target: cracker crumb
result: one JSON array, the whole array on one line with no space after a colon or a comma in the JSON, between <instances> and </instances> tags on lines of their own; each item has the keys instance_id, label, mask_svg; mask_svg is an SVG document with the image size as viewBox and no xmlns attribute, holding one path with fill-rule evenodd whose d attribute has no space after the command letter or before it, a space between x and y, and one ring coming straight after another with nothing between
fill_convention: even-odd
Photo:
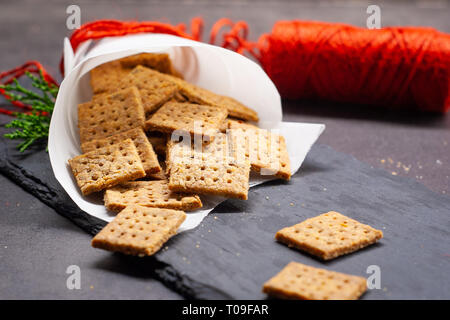
<instances>
[{"instance_id":1,"label":"cracker crumb","mask_svg":"<svg viewBox=\"0 0 450 320\"><path fill-rule=\"evenodd\" d=\"M294 206L294 203L292 202L291 201L290 206Z\"/></svg>"},{"instance_id":2,"label":"cracker crumb","mask_svg":"<svg viewBox=\"0 0 450 320\"><path fill-rule=\"evenodd\" d=\"M397 172L393 171L391 174L395 176L397 175Z\"/></svg>"},{"instance_id":3,"label":"cracker crumb","mask_svg":"<svg viewBox=\"0 0 450 320\"><path fill-rule=\"evenodd\" d=\"M381 159L380 162L384 164L386 161L385 159Z\"/></svg>"}]
</instances>

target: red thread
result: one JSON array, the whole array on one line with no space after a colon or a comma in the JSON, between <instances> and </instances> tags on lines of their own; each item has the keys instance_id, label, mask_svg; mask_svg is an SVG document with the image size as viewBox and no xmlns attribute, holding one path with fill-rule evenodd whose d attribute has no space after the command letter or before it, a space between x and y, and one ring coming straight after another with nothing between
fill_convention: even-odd
<instances>
[{"instance_id":1,"label":"red thread","mask_svg":"<svg viewBox=\"0 0 450 320\"><path fill-rule=\"evenodd\" d=\"M393 108L414 108L426 111L439 112L447 112L450 107L450 35L442 33L430 28L410 27L392 27L375 30L364 29L342 24L299 21L280 21L275 24L271 33L261 36L257 43L260 53L259 60L263 68L274 82L283 97L293 99L314 99L382 106Z\"/></svg>"},{"instance_id":2,"label":"red thread","mask_svg":"<svg viewBox=\"0 0 450 320\"><path fill-rule=\"evenodd\" d=\"M145 33L162 33L169 34L193 40L200 41L203 24L203 20L200 18L194 18L191 22L191 36L185 32L185 26L182 24L175 26L165 23L150 21L141 22L133 21L104 20L100 20L84 24L78 29L74 31L70 38L70 42L73 50L75 53L81 43L87 40L95 40L107 37L111 37L122 36L130 34ZM64 75L64 67L63 56L60 63L60 70L62 75Z\"/></svg>"},{"instance_id":3,"label":"red thread","mask_svg":"<svg viewBox=\"0 0 450 320\"><path fill-rule=\"evenodd\" d=\"M235 23L229 19L224 18L217 21L210 31L210 43L214 44L223 28L228 27L228 31L222 33L222 41L219 45L242 54L247 52L256 58L273 81L284 98L297 99L317 99L382 106L394 108L415 108L426 111L445 112L450 109L450 35L442 33L430 28L410 27L393 27L374 30L359 28L343 24L302 21L280 21L275 24L271 33L262 35L256 43L247 40L249 30L246 22L240 21ZM191 21L191 35L187 34L185 24L175 26L158 22L125 22L113 20L100 20L85 24L73 33L70 39L74 52L86 40L140 33L165 33L200 41L203 27L202 19L196 18ZM59 66L63 75L63 60ZM17 74L11 73L12 77L21 75L19 70Z\"/></svg>"},{"instance_id":4,"label":"red thread","mask_svg":"<svg viewBox=\"0 0 450 320\"><path fill-rule=\"evenodd\" d=\"M14 79L18 79L24 75L27 72L38 74L42 72L44 78L49 84L53 84L58 86L57 82L53 79L39 62L35 61L29 61L21 66L0 73L0 84L6 85L12 83ZM4 89L0 88L0 94L4 96L8 100L17 107L29 111L32 109L31 106L25 104L19 101L11 101L11 97L6 93ZM0 108L0 113L10 115L14 115L13 111L2 108Z\"/></svg>"}]
</instances>

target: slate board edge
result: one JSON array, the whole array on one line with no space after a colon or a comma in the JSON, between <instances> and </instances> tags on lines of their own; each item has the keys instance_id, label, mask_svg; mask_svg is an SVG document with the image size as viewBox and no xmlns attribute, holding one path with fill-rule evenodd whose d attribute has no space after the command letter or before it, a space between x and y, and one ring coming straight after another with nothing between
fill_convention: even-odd
<instances>
[{"instance_id":1,"label":"slate board edge","mask_svg":"<svg viewBox=\"0 0 450 320\"><path fill-rule=\"evenodd\" d=\"M59 214L74 222L79 227L89 234L94 235L101 230L106 223L102 220L89 215L80 209L72 202L63 189L57 190L46 185L41 179L37 178L25 168L13 162L8 156L8 152L5 148L0 161L0 173L29 193L53 209ZM179 272L172 266L165 262L158 259L158 255L153 257L145 258L146 262L145 264L153 267L152 275L158 280L168 287L188 299L232 299L229 295L221 290L195 280L186 275ZM390 179L400 180L419 185L423 188L423 185L411 178L405 177L393 176L384 170L375 168L363 162L348 154L342 153L352 160L360 163L383 176ZM315 147L324 148L340 153L332 148L322 144L316 144ZM132 263L138 263L140 258L129 257L129 259L135 259ZM437 197L442 195L429 191ZM264 187L262 183L259 188Z\"/></svg>"},{"instance_id":2,"label":"slate board edge","mask_svg":"<svg viewBox=\"0 0 450 320\"><path fill-rule=\"evenodd\" d=\"M78 208L75 203L71 202L67 203L61 200L57 192L43 182L26 169L8 159L7 152L3 152L3 156L0 159L0 173L28 193L32 195L54 210L60 215L70 220L84 231L91 235L97 234L106 224L106 222L90 215ZM181 274L173 267L159 260L155 257L145 258L153 267L153 276L169 288L188 299L230 299L230 296L219 290L193 280L187 276ZM131 257L131 259L139 260L140 258ZM193 288L203 288L200 290L193 290ZM61 187L61 192L65 192Z\"/></svg>"}]
</instances>

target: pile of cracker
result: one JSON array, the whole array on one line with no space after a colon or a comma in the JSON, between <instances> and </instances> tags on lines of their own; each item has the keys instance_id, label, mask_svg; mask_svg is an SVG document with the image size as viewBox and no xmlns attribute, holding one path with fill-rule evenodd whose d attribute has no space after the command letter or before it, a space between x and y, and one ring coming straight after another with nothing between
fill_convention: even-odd
<instances>
[{"instance_id":1,"label":"pile of cracker","mask_svg":"<svg viewBox=\"0 0 450 320\"><path fill-rule=\"evenodd\" d=\"M257 112L230 97L220 95L185 81L175 69L168 55L163 53L143 53L102 64L91 71L92 100L78 105L78 125L82 154L68 161L79 188L84 196L94 193L104 192L104 204L108 209L120 213L92 241L94 247L141 256L154 254L176 231L186 217L185 212L203 207L199 195L213 195L246 200L248 195L250 173L270 175L289 180L291 175L290 166L285 140L281 135L259 128L256 124L259 120Z\"/></svg>"}]
</instances>

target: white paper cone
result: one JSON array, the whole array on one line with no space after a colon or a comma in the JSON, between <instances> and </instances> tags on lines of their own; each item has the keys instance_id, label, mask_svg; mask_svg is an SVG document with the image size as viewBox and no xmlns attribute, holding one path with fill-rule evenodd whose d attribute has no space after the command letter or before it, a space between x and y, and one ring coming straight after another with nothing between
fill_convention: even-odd
<instances>
[{"instance_id":1,"label":"white paper cone","mask_svg":"<svg viewBox=\"0 0 450 320\"><path fill-rule=\"evenodd\" d=\"M89 71L95 67L106 62L142 52L165 52L169 54L176 69L182 73L186 80L217 93L233 97L258 112L262 126L266 128L275 128L285 137L291 162L291 168L293 174L299 169L308 151L325 128L323 124L290 123L282 122L281 100L275 86L259 65L237 53L218 47L174 36L162 34L140 34L101 39L93 48L89 48L90 43L83 44L75 55L66 40L64 52L66 77L61 84L51 121L48 146L51 164L56 178L75 203L84 211L91 215L110 222L116 214L105 209L100 195L83 196L78 188L67 161L81 153L77 124L77 104L91 100L92 93L89 83ZM179 232L195 228L212 209L225 199L220 197L202 196L203 208L187 213L187 218L180 228ZM251 186L267 181L267 177L261 176L250 180Z\"/></svg>"}]
</instances>

